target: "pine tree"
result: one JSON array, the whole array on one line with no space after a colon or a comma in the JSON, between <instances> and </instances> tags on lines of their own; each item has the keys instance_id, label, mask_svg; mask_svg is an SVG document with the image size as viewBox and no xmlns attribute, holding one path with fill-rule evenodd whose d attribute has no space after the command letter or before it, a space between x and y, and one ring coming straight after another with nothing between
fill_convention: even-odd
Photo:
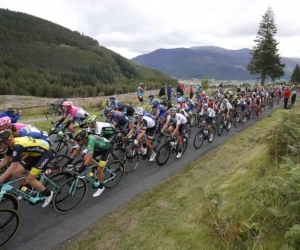
<instances>
[{"instance_id":1,"label":"pine tree","mask_svg":"<svg viewBox=\"0 0 300 250\"><path fill-rule=\"evenodd\" d=\"M292 74L291 78L291 82L294 83L300 83L300 68L298 64L297 64Z\"/></svg>"},{"instance_id":2,"label":"pine tree","mask_svg":"<svg viewBox=\"0 0 300 250\"><path fill-rule=\"evenodd\" d=\"M280 58L278 51L277 46L280 43L276 41L274 37L277 32L277 29L275 23L273 10L269 7L264 15L263 15L256 38L254 41L256 44L253 48L252 53L252 58L247 68L251 74L258 74L261 81L261 85L264 85L268 75L272 80L278 79L285 74L283 70L285 65L281 63Z\"/></svg>"}]
</instances>

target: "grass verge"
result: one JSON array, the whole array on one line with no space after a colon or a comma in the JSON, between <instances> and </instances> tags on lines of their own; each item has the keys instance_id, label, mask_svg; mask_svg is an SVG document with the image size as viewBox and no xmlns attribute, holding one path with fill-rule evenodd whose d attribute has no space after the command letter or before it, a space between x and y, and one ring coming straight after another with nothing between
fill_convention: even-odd
<instances>
[{"instance_id":1,"label":"grass verge","mask_svg":"<svg viewBox=\"0 0 300 250\"><path fill-rule=\"evenodd\" d=\"M269 117L265 118L243 131L197 161L193 162L185 167L177 174L167 179L163 182L120 208L114 213L107 216L93 226L85 230L68 244L63 245L58 249L161 249L165 250L186 249L257 249L262 248L267 249L279 249L283 242L283 233L278 231L271 235L263 234L252 218L257 214L256 201L252 199L251 194L256 181L273 172L275 167L270 162L267 155L267 146L264 139L267 135L279 122L283 113L292 112L289 110L277 110Z\"/></svg>"}]
</instances>

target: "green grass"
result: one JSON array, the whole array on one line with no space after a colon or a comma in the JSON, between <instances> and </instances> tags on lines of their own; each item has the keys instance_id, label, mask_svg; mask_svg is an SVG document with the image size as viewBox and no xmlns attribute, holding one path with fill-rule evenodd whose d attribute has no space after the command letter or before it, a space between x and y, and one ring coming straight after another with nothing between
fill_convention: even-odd
<instances>
[{"instance_id":1,"label":"green grass","mask_svg":"<svg viewBox=\"0 0 300 250\"><path fill-rule=\"evenodd\" d=\"M272 116L264 119L237 135L207 154L199 160L191 163L183 168L179 173L167 179L152 189L142 194L118 209L115 213L106 216L99 222L87 229L74 239L70 244L61 246L61 249L142 249L161 249L166 250L185 249L279 249L283 242L283 231L277 231L270 235L264 235L259 229L260 225L255 225L257 207L251 196L253 189L253 184L268 174L273 172L275 167L267 157L267 147L263 140L268 132L275 127L280 120L283 113L291 111L281 109L274 112ZM242 240L250 235L250 239Z\"/></svg>"}]
</instances>

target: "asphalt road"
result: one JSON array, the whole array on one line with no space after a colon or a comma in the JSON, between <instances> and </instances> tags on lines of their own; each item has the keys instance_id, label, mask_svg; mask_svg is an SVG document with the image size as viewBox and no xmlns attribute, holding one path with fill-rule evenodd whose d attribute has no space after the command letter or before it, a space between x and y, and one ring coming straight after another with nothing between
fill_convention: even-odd
<instances>
[{"instance_id":1,"label":"asphalt road","mask_svg":"<svg viewBox=\"0 0 300 250\"><path fill-rule=\"evenodd\" d=\"M148 162L140 159L140 163L135 171L125 176L119 185L115 188L111 190L105 190L103 194L97 198L93 198L92 195L94 191L89 184L89 189L84 201L80 206L71 212L66 214L59 214L50 205L43 209L40 204L32 206L25 201L20 201L20 212L22 219L20 230L13 240L7 245L5 249L23 250L42 249L53 249L66 241L101 219L105 215L112 213L121 206L135 197L159 183L166 178L174 174L190 162L197 159L210 150L224 142L237 133L261 119L257 119L248 121L237 129L232 125L230 132L224 131L221 137L216 135L215 140L209 144L206 140L200 149L196 150L193 145L193 139L197 129L192 127L192 135L187 149L181 160L176 160L175 154L171 154L170 158L166 165L160 167L154 162ZM273 111L268 109L263 112L262 117L265 117Z\"/></svg>"}]
</instances>

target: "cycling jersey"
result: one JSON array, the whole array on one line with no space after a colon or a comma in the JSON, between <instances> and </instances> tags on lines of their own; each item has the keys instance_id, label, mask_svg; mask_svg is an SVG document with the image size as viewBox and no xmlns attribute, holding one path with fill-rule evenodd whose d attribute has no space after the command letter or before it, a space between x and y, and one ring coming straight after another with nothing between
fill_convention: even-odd
<instances>
[{"instance_id":1,"label":"cycling jersey","mask_svg":"<svg viewBox=\"0 0 300 250\"><path fill-rule=\"evenodd\" d=\"M50 143L50 139L48 138L48 134L47 132L38 130L36 127L32 126L27 126L19 130L19 136L22 137L26 136L30 136L36 139L41 139L47 141L49 143Z\"/></svg>"},{"instance_id":2,"label":"cycling jersey","mask_svg":"<svg viewBox=\"0 0 300 250\"><path fill-rule=\"evenodd\" d=\"M141 123L141 129L144 130L151 129L149 128L154 128L156 125L155 120L148 116L144 115L141 120L140 125ZM134 124L135 127L138 123L137 120Z\"/></svg>"},{"instance_id":3,"label":"cycling jersey","mask_svg":"<svg viewBox=\"0 0 300 250\"><path fill-rule=\"evenodd\" d=\"M84 110L82 108L73 106L71 110L65 113L64 114L65 117L69 116L71 120L73 120L77 118L78 119L85 119L89 114Z\"/></svg>"},{"instance_id":4,"label":"cycling jersey","mask_svg":"<svg viewBox=\"0 0 300 250\"><path fill-rule=\"evenodd\" d=\"M112 135L114 134L116 130L114 126L112 124L104 122L96 122L96 126L92 128L90 127L87 128L87 131L94 134L106 136L107 135Z\"/></svg>"},{"instance_id":5,"label":"cycling jersey","mask_svg":"<svg viewBox=\"0 0 300 250\"><path fill-rule=\"evenodd\" d=\"M203 109L201 110L200 115L204 115L208 117L215 117L215 111L213 109L209 108L208 107L206 111Z\"/></svg>"},{"instance_id":6,"label":"cycling jersey","mask_svg":"<svg viewBox=\"0 0 300 250\"><path fill-rule=\"evenodd\" d=\"M109 149L110 147L110 141L103 137L101 137L99 138L92 135L88 135L86 144L87 148L87 153L92 153L92 154L96 151L104 151Z\"/></svg>"},{"instance_id":7,"label":"cycling jersey","mask_svg":"<svg viewBox=\"0 0 300 250\"><path fill-rule=\"evenodd\" d=\"M125 114L119 111L114 111L113 115L111 119L116 123L117 123L117 126L123 126L127 124L128 124L128 120L126 118Z\"/></svg>"},{"instance_id":8,"label":"cycling jersey","mask_svg":"<svg viewBox=\"0 0 300 250\"><path fill-rule=\"evenodd\" d=\"M19 123L16 123L14 124L17 130L21 130L20 129L25 127L28 126L33 126L31 125Z\"/></svg>"},{"instance_id":9,"label":"cycling jersey","mask_svg":"<svg viewBox=\"0 0 300 250\"><path fill-rule=\"evenodd\" d=\"M220 109L232 109L232 105L228 102L226 104L222 103L220 107Z\"/></svg>"},{"instance_id":10,"label":"cycling jersey","mask_svg":"<svg viewBox=\"0 0 300 250\"><path fill-rule=\"evenodd\" d=\"M195 106L193 101L191 100L189 100L185 103L186 105L185 111L188 112L193 110Z\"/></svg>"},{"instance_id":11,"label":"cycling jersey","mask_svg":"<svg viewBox=\"0 0 300 250\"><path fill-rule=\"evenodd\" d=\"M166 115L166 111L165 109L162 105L158 104L154 107L153 105L152 110L156 110L155 109L159 112L158 118L160 121L163 117L164 119L165 113Z\"/></svg>"},{"instance_id":12,"label":"cycling jersey","mask_svg":"<svg viewBox=\"0 0 300 250\"><path fill-rule=\"evenodd\" d=\"M172 118L170 114L169 116L168 114L167 121L169 121L173 120L174 122L175 123L180 125L185 124L187 123L187 119L183 114L177 113L176 113L174 118Z\"/></svg>"},{"instance_id":13,"label":"cycling jersey","mask_svg":"<svg viewBox=\"0 0 300 250\"><path fill-rule=\"evenodd\" d=\"M134 109L131 105L127 104L125 104L120 108L117 110L123 113L127 116L132 117L134 114Z\"/></svg>"},{"instance_id":14,"label":"cycling jersey","mask_svg":"<svg viewBox=\"0 0 300 250\"><path fill-rule=\"evenodd\" d=\"M115 99L115 101L112 101L109 105L108 107L113 108L114 108L116 111L118 107L118 103Z\"/></svg>"},{"instance_id":15,"label":"cycling jersey","mask_svg":"<svg viewBox=\"0 0 300 250\"><path fill-rule=\"evenodd\" d=\"M24 155L26 155L34 157L38 157L40 156L47 151L49 151L50 147L48 142L44 140L39 139L35 139L32 137L26 136L24 137L20 137L14 138L14 144L13 148L8 148L6 155L8 156L12 156L12 162L19 162Z\"/></svg>"}]
</instances>

